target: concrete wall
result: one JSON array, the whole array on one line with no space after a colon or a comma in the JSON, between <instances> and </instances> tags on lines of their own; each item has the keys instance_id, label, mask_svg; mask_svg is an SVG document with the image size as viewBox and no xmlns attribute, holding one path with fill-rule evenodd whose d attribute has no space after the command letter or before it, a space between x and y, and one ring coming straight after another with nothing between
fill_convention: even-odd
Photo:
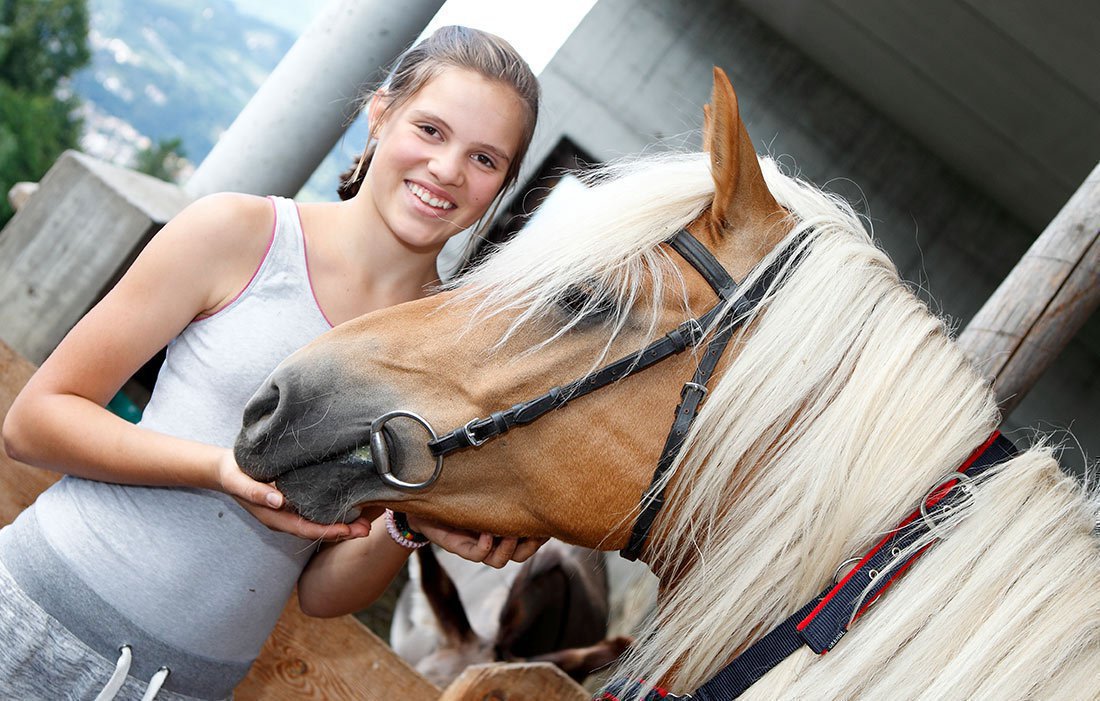
<instances>
[{"instance_id":1,"label":"concrete wall","mask_svg":"<svg viewBox=\"0 0 1100 701\"><path fill-rule=\"evenodd\" d=\"M1038 230L1049 221L1100 159L1100 43L1100 3L1077 0L850 0L827 2L816 0L741 0L750 10L849 87L882 111L1016 216Z\"/></svg>"},{"instance_id":2,"label":"concrete wall","mask_svg":"<svg viewBox=\"0 0 1100 701\"><path fill-rule=\"evenodd\" d=\"M922 296L961 328L989 296L1038 234L969 184L912 137L827 74L741 5L724 0L691 0L675 3L652 0L600 0L541 75L545 98L540 126L521 183L565 136L601 160L633 153L659 141L667 148L699 148L702 104L709 98L712 64L725 68L738 92L742 113L758 150L780 158L805 178L849 197L870 219L875 234ZM1072 428L1091 457L1100 453L1100 321L1095 316L1009 419L1006 427ZM1062 462L1080 470L1084 459L1067 451ZM1024 161L1003 163L1004 168L1027 168Z\"/></svg>"}]
</instances>

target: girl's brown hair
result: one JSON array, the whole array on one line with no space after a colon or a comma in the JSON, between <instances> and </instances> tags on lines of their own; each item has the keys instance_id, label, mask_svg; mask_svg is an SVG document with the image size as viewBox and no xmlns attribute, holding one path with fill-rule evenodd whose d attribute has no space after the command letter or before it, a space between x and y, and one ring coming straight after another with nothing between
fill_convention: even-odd
<instances>
[{"instance_id":1,"label":"girl's brown hair","mask_svg":"<svg viewBox=\"0 0 1100 701\"><path fill-rule=\"evenodd\" d=\"M526 62L508 42L492 34L464 26L444 26L408 50L400 57L386 80L378 89L384 91L387 99L379 116L409 99L434 77L447 68L461 68L473 71L489 80L497 81L512 88L526 106L524 125L516 155L511 161L498 197L482 221L481 228L491 221L500 202L500 196L518 177L519 168L531 142L537 120L540 92L538 81ZM375 143L372 137L364 151L341 177L338 193L343 201L354 197L359 191L375 148ZM369 93L361 102L365 107L373 93Z\"/></svg>"}]
</instances>

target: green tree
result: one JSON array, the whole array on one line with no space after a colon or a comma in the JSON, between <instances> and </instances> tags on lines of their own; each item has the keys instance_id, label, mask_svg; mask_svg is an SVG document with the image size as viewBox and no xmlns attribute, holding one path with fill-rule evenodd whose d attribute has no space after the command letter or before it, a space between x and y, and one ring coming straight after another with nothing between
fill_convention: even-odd
<instances>
[{"instance_id":1,"label":"green tree","mask_svg":"<svg viewBox=\"0 0 1100 701\"><path fill-rule=\"evenodd\" d=\"M161 139L155 144L142 150L137 154L134 169L138 171L169 182L176 182L185 163L185 154L180 136L170 139Z\"/></svg>"},{"instance_id":2,"label":"green tree","mask_svg":"<svg viewBox=\"0 0 1100 701\"><path fill-rule=\"evenodd\" d=\"M66 90L65 79L89 60L88 36L88 13L86 0L0 0L0 227L7 223L13 213L7 201L7 192L15 182L40 179L64 149L76 147L82 125L75 112L80 102Z\"/></svg>"},{"instance_id":3,"label":"green tree","mask_svg":"<svg viewBox=\"0 0 1100 701\"><path fill-rule=\"evenodd\" d=\"M35 94L53 93L63 79L88 62L90 55L87 39L89 23L86 0L0 0L0 80L15 89Z\"/></svg>"}]
</instances>

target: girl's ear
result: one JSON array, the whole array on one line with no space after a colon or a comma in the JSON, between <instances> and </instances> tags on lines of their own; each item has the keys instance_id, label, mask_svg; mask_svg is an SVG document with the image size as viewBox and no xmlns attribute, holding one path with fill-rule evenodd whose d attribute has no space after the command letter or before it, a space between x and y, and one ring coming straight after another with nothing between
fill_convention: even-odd
<instances>
[{"instance_id":1,"label":"girl's ear","mask_svg":"<svg viewBox=\"0 0 1100 701\"><path fill-rule=\"evenodd\" d=\"M377 133L384 121L386 111L390 103L390 99L383 88L379 88L371 97L368 103L367 110L367 114L371 137L377 137Z\"/></svg>"}]
</instances>

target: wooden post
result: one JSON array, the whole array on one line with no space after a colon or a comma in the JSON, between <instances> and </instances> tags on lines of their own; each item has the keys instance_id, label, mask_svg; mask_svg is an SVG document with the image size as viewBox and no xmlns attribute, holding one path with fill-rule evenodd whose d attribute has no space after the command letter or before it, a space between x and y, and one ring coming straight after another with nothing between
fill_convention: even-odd
<instances>
[{"instance_id":1,"label":"wooden post","mask_svg":"<svg viewBox=\"0 0 1100 701\"><path fill-rule=\"evenodd\" d=\"M407 701L434 701L439 698L440 690L414 670L385 643L351 615L330 619L309 618L302 613L296 596L291 599L245 680L235 689L234 698L238 701L300 701L304 699L323 701L353 701L361 699L387 699Z\"/></svg>"},{"instance_id":2,"label":"wooden post","mask_svg":"<svg viewBox=\"0 0 1100 701\"><path fill-rule=\"evenodd\" d=\"M33 467L10 459L5 450L0 450L0 527L9 523L35 500L38 494L60 478L60 474ZM15 397L35 371L36 367L0 340L0 422L1 424Z\"/></svg>"},{"instance_id":3,"label":"wooden post","mask_svg":"<svg viewBox=\"0 0 1100 701\"><path fill-rule=\"evenodd\" d=\"M588 701L591 695L553 664L545 662L533 663L485 664L469 666L439 697L439 701Z\"/></svg>"},{"instance_id":4,"label":"wooden post","mask_svg":"<svg viewBox=\"0 0 1100 701\"><path fill-rule=\"evenodd\" d=\"M958 339L959 344L986 377L994 378L994 392L1005 416L1012 411L1085 322L1100 303L1100 169L1098 165L971 321Z\"/></svg>"}]
</instances>

